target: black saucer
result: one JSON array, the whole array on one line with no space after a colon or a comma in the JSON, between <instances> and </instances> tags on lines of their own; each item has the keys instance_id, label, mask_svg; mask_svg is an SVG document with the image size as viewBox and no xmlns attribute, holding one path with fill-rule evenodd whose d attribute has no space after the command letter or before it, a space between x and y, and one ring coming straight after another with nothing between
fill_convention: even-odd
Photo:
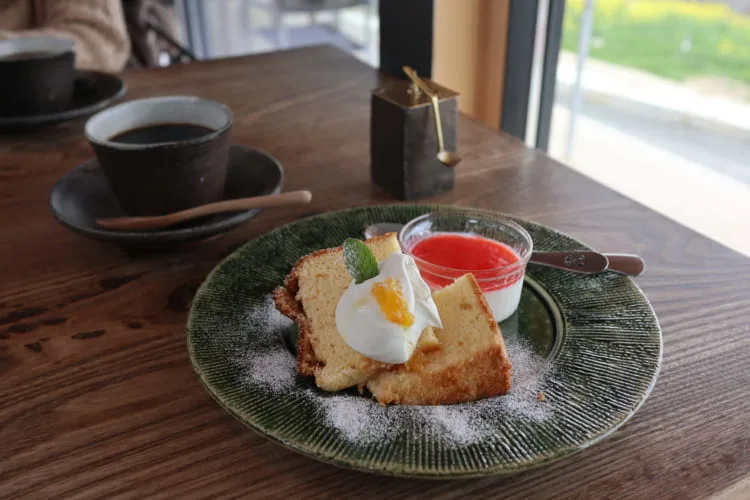
<instances>
[{"instance_id":1,"label":"black saucer","mask_svg":"<svg viewBox=\"0 0 750 500\"><path fill-rule=\"evenodd\" d=\"M14 116L0 116L0 128L23 127L46 125L90 115L106 107L125 94L127 87L124 81L115 75L101 72L76 70L73 101L67 110L46 114L41 114Z\"/></svg>"},{"instance_id":2,"label":"black saucer","mask_svg":"<svg viewBox=\"0 0 750 500\"><path fill-rule=\"evenodd\" d=\"M157 247L200 240L225 232L252 218L259 213L259 209L213 215L185 222L162 230L146 231L118 231L101 228L96 224L95 219L124 215L102 171L95 159L75 168L60 179L53 188L50 195L50 207L57 221L74 231L95 239L139 247ZM231 147L227 180L224 199L231 199L279 193L282 188L284 175L281 165L274 157L260 151L236 145Z\"/></svg>"}]
</instances>

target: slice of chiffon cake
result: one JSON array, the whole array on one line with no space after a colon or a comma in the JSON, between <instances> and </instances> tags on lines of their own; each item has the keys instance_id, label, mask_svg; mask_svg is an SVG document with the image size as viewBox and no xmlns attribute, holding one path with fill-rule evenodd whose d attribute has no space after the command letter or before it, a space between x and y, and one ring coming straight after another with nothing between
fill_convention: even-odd
<instances>
[{"instance_id":1,"label":"slice of chiffon cake","mask_svg":"<svg viewBox=\"0 0 750 500\"><path fill-rule=\"evenodd\" d=\"M388 371L380 372L367 382L366 387L379 402L386 404L437 405L472 401L488 397L507 393L511 386L511 366L501 333L474 275L466 274L450 285L434 293L433 298L438 308L443 326L434 330L441 348L430 352L416 352L409 362Z\"/></svg>"},{"instance_id":2,"label":"slice of chiffon cake","mask_svg":"<svg viewBox=\"0 0 750 500\"><path fill-rule=\"evenodd\" d=\"M363 386L376 374L394 366L370 359L353 350L344 340L336 327L335 314L337 304L352 280L343 260L343 246L315 252L301 258L287 276L283 285L274 291L274 299L278 310L296 322L299 329L297 348L297 368L300 375L314 377L318 387L327 391L336 391L355 386ZM379 262L394 252L402 253L395 232L364 241ZM422 332L415 352L424 353L441 349L433 328L429 327Z\"/></svg>"}]
</instances>

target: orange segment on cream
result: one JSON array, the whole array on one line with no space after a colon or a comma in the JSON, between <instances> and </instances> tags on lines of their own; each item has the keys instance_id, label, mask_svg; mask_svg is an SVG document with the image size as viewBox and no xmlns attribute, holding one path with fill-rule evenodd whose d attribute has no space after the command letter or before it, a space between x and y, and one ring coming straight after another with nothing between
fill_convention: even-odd
<instances>
[{"instance_id":1,"label":"orange segment on cream","mask_svg":"<svg viewBox=\"0 0 750 500\"><path fill-rule=\"evenodd\" d=\"M375 283L372 288L372 292L381 310L389 321L408 328L414 323L414 316L409 312L407 303L404 297L403 288L400 282L393 278L388 279Z\"/></svg>"}]
</instances>

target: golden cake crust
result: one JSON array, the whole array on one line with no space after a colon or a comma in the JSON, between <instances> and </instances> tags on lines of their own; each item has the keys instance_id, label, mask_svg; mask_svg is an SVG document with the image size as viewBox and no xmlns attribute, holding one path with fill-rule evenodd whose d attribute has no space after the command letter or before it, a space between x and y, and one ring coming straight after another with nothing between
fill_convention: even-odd
<instances>
[{"instance_id":1,"label":"golden cake crust","mask_svg":"<svg viewBox=\"0 0 750 500\"><path fill-rule=\"evenodd\" d=\"M433 405L442 405L473 401L507 393L511 387L511 364L505 357L505 349L501 346L493 346L457 364L451 365L437 371L421 372L391 372L378 375L365 386L381 404Z\"/></svg>"},{"instance_id":2,"label":"golden cake crust","mask_svg":"<svg viewBox=\"0 0 750 500\"><path fill-rule=\"evenodd\" d=\"M302 376L315 376L316 372L320 365L319 361L316 358L311 344L309 341L309 323L302 310L301 305L295 298L296 291L293 293L288 287L280 286L274 290L273 297L277 308L281 313L294 321L298 327L297 349L297 361L296 359L298 373Z\"/></svg>"}]
</instances>

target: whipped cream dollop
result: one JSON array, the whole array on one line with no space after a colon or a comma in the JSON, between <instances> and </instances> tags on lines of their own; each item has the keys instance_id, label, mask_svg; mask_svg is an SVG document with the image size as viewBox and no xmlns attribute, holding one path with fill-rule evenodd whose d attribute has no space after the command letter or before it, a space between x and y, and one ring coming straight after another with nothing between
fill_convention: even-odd
<instances>
[{"instance_id":1,"label":"whipped cream dollop","mask_svg":"<svg viewBox=\"0 0 750 500\"><path fill-rule=\"evenodd\" d=\"M336 326L346 343L356 351L371 359L390 364L406 363L412 356L422 331L429 326L442 328L440 317L429 287L422 278L412 256L393 252L379 264L380 274L359 284L352 282L339 301L336 310Z\"/></svg>"}]
</instances>

